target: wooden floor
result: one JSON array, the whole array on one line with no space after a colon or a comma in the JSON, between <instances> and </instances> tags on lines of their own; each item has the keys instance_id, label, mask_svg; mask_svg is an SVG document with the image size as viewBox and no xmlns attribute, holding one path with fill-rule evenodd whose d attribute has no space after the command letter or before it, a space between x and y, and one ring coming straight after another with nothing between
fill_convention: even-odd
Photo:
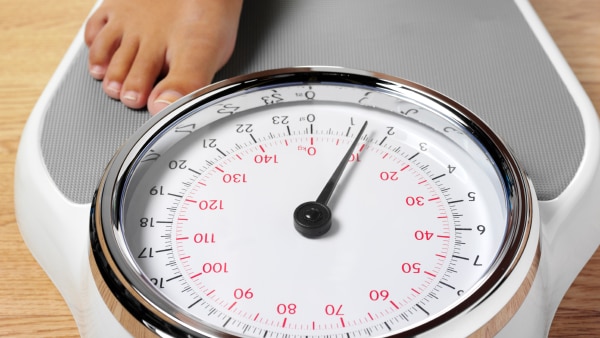
<instances>
[{"instance_id":1,"label":"wooden floor","mask_svg":"<svg viewBox=\"0 0 600 338\"><path fill-rule=\"evenodd\" d=\"M32 258L20 237L13 212L13 168L20 134L28 115L93 4L93 0L56 0L52 1L32 0L0 0L0 132L0 337L63 337L78 336L75 324L64 302L45 274ZM600 0L532 0L532 3L592 100L597 111L600 111ZM600 337L600 250L587 265L568 292L559 309L551 331L551 337Z\"/></svg>"}]
</instances>

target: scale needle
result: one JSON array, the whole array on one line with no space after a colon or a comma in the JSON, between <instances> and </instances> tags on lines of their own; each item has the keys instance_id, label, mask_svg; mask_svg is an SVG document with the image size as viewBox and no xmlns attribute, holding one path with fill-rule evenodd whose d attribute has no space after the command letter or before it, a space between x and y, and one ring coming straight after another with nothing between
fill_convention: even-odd
<instances>
[{"instance_id":1,"label":"scale needle","mask_svg":"<svg viewBox=\"0 0 600 338\"><path fill-rule=\"evenodd\" d=\"M367 126L367 121L365 121L354 140L320 194L315 201L306 202L297 207L294 213L294 225L297 231L303 235L310 238L318 237L326 233L331 227L332 221L332 215L331 210L327 205L347 165L352 154Z\"/></svg>"}]
</instances>

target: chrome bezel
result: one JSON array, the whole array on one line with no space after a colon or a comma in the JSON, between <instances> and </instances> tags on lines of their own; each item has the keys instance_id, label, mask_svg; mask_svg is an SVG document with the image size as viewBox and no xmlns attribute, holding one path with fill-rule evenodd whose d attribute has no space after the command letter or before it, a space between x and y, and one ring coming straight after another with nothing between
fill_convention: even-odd
<instances>
[{"instance_id":1,"label":"chrome bezel","mask_svg":"<svg viewBox=\"0 0 600 338\"><path fill-rule=\"evenodd\" d=\"M121 322L131 331L141 332L140 327L162 336L226 336L222 331L195 321L155 295L154 291L141 279L130 258L123 255L119 220L121 211L120 200L130 171L143 151L158 137L195 109L215 100L251 89L276 86L288 83L338 83L365 86L377 91L412 93L417 100L425 100L444 107L449 114L443 117L458 125L480 144L497 168L505 186L509 212L507 233L499 257L477 289L448 312L425 324L402 333L404 335L414 336L426 332L447 321L466 316L474 309L500 288L519 262L526 245L537 245L538 240L529 238L533 225L532 205L537 202L532 196L532 189L524 172L508 148L490 128L474 114L458 103L433 90L409 81L381 74L334 67L300 67L267 71L238 77L215 84L194 92L172 105L158 116L152 119L133 135L117 153L108 166L99 185L92 207L91 222L91 254L90 259L96 282L113 313L119 314ZM533 263L530 269L536 270L537 266Z\"/></svg>"}]
</instances>

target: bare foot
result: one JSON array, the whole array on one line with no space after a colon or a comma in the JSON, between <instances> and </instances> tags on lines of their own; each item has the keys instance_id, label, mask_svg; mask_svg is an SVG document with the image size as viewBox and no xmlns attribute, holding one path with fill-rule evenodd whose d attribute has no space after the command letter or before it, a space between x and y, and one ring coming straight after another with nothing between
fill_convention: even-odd
<instances>
[{"instance_id":1,"label":"bare foot","mask_svg":"<svg viewBox=\"0 0 600 338\"><path fill-rule=\"evenodd\" d=\"M105 0L87 22L85 30L85 40L89 48L89 71L93 77L103 81L103 90L112 98L121 100L127 107L142 109L145 105L153 116L170 103L187 94L210 83L215 73L227 62L234 48L242 2L241 0Z\"/></svg>"}]
</instances>

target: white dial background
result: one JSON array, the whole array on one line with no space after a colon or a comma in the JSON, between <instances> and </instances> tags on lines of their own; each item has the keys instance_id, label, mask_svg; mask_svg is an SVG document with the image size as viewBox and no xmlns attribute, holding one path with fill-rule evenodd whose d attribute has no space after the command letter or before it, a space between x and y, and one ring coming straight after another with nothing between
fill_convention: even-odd
<instances>
[{"instance_id":1,"label":"white dial background","mask_svg":"<svg viewBox=\"0 0 600 338\"><path fill-rule=\"evenodd\" d=\"M154 285L159 295L203 323L242 336L321 336L351 333L357 336L374 336L399 332L431 320L448 310L479 285L496 258L506 231L507 214L505 193L495 168L471 138L460 136L461 128L429 125L425 107L358 88L325 86L295 86L237 96L211 109L242 108L229 117L202 128L191 121L179 122L181 141L146 162L130 181L136 184L125 191L125 240L127 249L146 280ZM315 239L305 238L293 228L293 210L301 203L316 199L365 121L369 123L329 203L333 213L333 227L327 234ZM267 102L264 97L284 100L280 103L254 107L244 114L242 102L254 98ZM393 106L390 112L357 102L367 97L379 107ZM310 90L312 97L299 95Z\"/></svg>"}]
</instances>

